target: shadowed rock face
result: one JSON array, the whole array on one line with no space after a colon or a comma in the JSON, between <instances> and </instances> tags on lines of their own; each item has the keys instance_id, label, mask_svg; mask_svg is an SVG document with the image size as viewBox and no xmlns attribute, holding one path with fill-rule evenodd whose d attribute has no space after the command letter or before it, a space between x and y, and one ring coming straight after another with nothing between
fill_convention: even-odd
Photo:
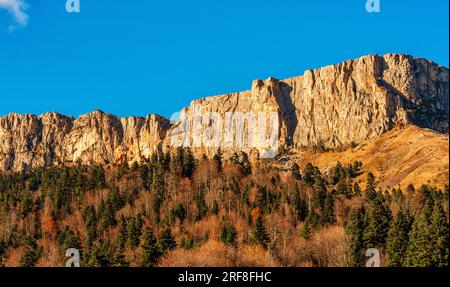
<instances>
[{"instance_id":1,"label":"shadowed rock face","mask_svg":"<svg viewBox=\"0 0 450 287\"><path fill-rule=\"evenodd\" d=\"M220 116L223 122L219 132L224 134L231 129L224 124L229 113L254 114L256 121L261 114L277 114L277 141L279 148L321 145L333 148L375 137L395 127L413 125L431 129L448 134L449 88L448 69L437 65L430 61L399 54L389 54L384 56L371 55L318 69L306 71L303 76L295 77L280 81L273 78L253 81L251 90L196 100L182 112L192 125L195 115L213 113ZM54 113L48 113L40 116L11 114L0 118L0 170L22 170L36 167L78 162L103 164L141 161L156 151L159 145L170 146L181 137L187 145L193 147L194 153L213 155L219 148L226 153L241 151L257 157L268 148L258 138L258 129L246 120L243 125L244 146L230 146L223 137L213 146L194 144L194 134L207 134L211 126L218 127L211 120L204 121L195 129L180 131L180 124L172 126L168 120L152 114L146 118L136 117L122 118L96 111L75 119ZM247 145L249 136L255 139L252 146Z\"/></svg>"}]
</instances>

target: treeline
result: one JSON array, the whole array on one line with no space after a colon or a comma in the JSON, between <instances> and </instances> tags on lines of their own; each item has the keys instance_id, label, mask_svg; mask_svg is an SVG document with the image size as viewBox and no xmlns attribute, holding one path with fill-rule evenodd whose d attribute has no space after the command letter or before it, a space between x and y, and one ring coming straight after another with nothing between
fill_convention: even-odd
<instances>
[{"instance_id":1,"label":"treeline","mask_svg":"<svg viewBox=\"0 0 450 287\"><path fill-rule=\"evenodd\" d=\"M365 189L360 188L363 171L361 162L345 165L338 163L331 171L321 172L318 167L308 164L302 168L295 164L287 171L277 169L263 163L251 164L246 154L236 154L225 160L220 152L211 159L204 157L196 160L190 149L180 149L172 153L159 153L142 163L124 164L114 167L76 165L71 167L40 168L32 171L0 175L0 264L10 266L64 266L66 249L75 247L81 251L81 266L181 266L186 265L269 266L364 266L366 248L380 248L385 266L447 266L448 252L448 186L442 191L426 185L416 189L411 185L406 190L377 188L375 176L366 174Z\"/></svg>"}]
</instances>

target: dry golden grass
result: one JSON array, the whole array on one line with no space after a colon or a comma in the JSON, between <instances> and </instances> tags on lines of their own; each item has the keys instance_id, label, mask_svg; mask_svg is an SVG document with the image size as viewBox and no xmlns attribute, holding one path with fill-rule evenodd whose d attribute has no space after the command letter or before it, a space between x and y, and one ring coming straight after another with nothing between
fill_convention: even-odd
<instances>
[{"instance_id":1,"label":"dry golden grass","mask_svg":"<svg viewBox=\"0 0 450 287\"><path fill-rule=\"evenodd\" d=\"M333 152L317 153L301 151L295 153L296 160L302 168L308 161L322 169L332 168L338 160L343 164L352 163L357 160L362 162L364 171L371 172L377 177L377 181L381 187L401 187L404 191L409 184L417 186L424 184L431 184L441 188L448 182L449 164L449 139L448 134L443 134L414 126L410 126L400 129L395 129L380 136L366 141L360 144L354 149L350 148L342 152ZM355 181L360 182L362 188L366 177L366 173Z\"/></svg>"}]
</instances>

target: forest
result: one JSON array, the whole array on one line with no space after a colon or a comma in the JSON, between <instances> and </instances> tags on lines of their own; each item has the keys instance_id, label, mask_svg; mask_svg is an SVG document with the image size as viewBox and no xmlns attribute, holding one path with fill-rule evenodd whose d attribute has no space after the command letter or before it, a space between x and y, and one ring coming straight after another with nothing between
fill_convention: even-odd
<instances>
[{"instance_id":1,"label":"forest","mask_svg":"<svg viewBox=\"0 0 450 287\"><path fill-rule=\"evenodd\" d=\"M263 161L251 163L245 154L235 154L226 159L220 151L212 158L195 158L191 150L179 148L171 152L159 152L143 162L116 166L83 165L79 163L68 166L39 168L29 171L0 174L0 266L21 266L26 267L65 266L67 248L80 249L82 267L164 267L219 266L242 267L264 266L297 267L363 267L367 259L365 253L368 248L380 249L382 267L448 267L449 217L449 196L448 185L441 189L428 185L415 186L411 184L405 188L379 187L373 174L364 170L364 166L359 161L344 165L338 162L329 170L321 170L309 163L301 167L295 163L283 170Z\"/></svg>"}]
</instances>

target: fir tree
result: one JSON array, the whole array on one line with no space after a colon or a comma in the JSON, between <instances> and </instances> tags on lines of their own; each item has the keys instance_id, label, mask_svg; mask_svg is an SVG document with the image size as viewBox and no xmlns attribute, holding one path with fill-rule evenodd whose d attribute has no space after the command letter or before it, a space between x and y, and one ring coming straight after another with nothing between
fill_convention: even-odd
<instances>
[{"instance_id":1,"label":"fir tree","mask_svg":"<svg viewBox=\"0 0 450 287\"><path fill-rule=\"evenodd\" d=\"M324 206L323 215L321 219L321 221L323 225L328 224L332 224L336 222L336 219L334 211L334 197L332 193L326 193L326 196Z\"/></svg>"},{"instance_id":2,"label":"fir tree","mask_svg":"<svg viewBox=\"0 0 450 287\"><path fill-rule=\"evenodd\" d=\"M347 222L345 228L347 246L348 250L349 260L349 265L355 267L361 266L364 258L364 244L363 240L365 211L364 207L357 210L353 209Z\"/></svg>"},{"instance_id":3,"label":"fir tree","mask_svg":"<svg viewBox=\"0 0 450 287\"><path fill-rule=\"evenodd\" d=\"M176 248L176 242L171 232L170 228L165 228L161 233L159 239L159 248L162 253L164 253L175 248Z\"/></svg>"},{"instance_id":4,"label":"fir tree","mask_svg":"<svg viewBox=\"0 0 450 287\"><path fill-rule=\"evenodd\" d=\"M139 225L136 218L132 217L129 221L127 225L127 239L128 237L127 243L128 241L128 246L133 248L138 246L139 245L141 232L140 231Z\"/></svg>"},{"instance_id":5,"label":"fir tree","mask_svg":"<svg viewBox=\"0 0 450 287\"><path fill-rule=\"evenodd\" d=\"M406 257L403 266L408 267L428 267L432 266L432 259L431 255L433 252L432 240L429 223L428 219L424 210L423 209L415 220L412 227L409 238L409 242Z\"/></svg>"},{"instance_id":6,"label":"fir tree","mask_svg":"<svg viewBox=\"0 0 450 287\"><path fill-rule=\"evenodd\" d=\"M300 233L301 237L302 237L307 240L309 240L311 236L312 231L311 224L310 225L309 221L305 221Z\"/></svg>"},{"instance_id":7,"label":"fir tree","mask_svg":"<svg viewBox=\"0 0 450 287\"><path fill-rule=\"evenodd\" d=\"M265 249L267 249L270 242L270 238L268 233L267 232L263 219L260 215L256 220L255 224L254 225L252 236L252 241L257 244L261 246Z\"/></svg>"},{"instance_id":8,"label":"fir tree","mask_svg":"<svg viewBox=\"0 0 450 287\"><path fill-rule=\"evenodd\" d=\"M363 237L365 244L367 248L384 248L385 246L387 236L391 219L391 212L390 210L383 201L379 194L372 202L367 216L366 222L366 226Z\"/></svg>"},{"instance_id":9,"label":"fir tree","mask_svg":"<svg viewBox=\"0 0 450 287\"><path fill-rule=\"evenodd\" d=\"M35 239L31 237L27 237L24 241L25 241L25 245L23 254L20 260L20 263L21 267L34 267L37 262L41 256L39 247Z\"/></svg>"},{"instance_id":10,"label":"fir tree","mask_svg":"<svg viewBox=\"0 0 450 287\"><path fill-rule=\"evenodd\" d=\"M297 163L294 163L291 168L291 173L294 179L299 180L303 179L302 178L300 171L300 169Z\"/></svg>"},{"instance_id":11,"label":"fir tree","mask_svg":"<svg viewBox=\"0 0 450 287\"><path fill-rule=\"evenodd\" d=\"M399 267L403 266L404 259L407 252L407 243L409 239L409 234L411 230L412 224L414 219L410 213L406 208L402 208L398 214L395 219L391 224L388 234L386 246L386 265L390 267Z\"/></svg>"},{"instance_id":12,"label":"fir tree","mask_svg":"<svg viewBox=\"0 0 450 287\"><path fill-rule=\"evenodd\" d=\"M158 247L157 241L152 232L150 229L146 229L143 234L141 242L142 242L141 247L141 254L142 258L141 265L144 267L152 267L156 264L159 259L161 255L161 253Z\"/></svg>"},{"instance_id":13,"label":"fir tree","mask_svg":"<svg viewBox=\"0 0 450 287\"><path fill-rule=\"evenodd\" d=\"M237 247L237 232L233 225L229 223L223 222L221 228L220 234L219 237L219 241L223 242L225 244L233 247Z\"/></svg>"},{"instance_id":14,"label":"fir tree","mask_svg":"<svg viewBox=\"0 0 450 287\"><path fill-rule=\"evenodd\" d=\"M431 219L431 224L430 228L431 236L431 243L433 247L431 255L432 259L432 266L437 267L448 267L449 243L449 228L446 214L440 201L436 201L434 207Z\"/></svg>"}]
</instances>

